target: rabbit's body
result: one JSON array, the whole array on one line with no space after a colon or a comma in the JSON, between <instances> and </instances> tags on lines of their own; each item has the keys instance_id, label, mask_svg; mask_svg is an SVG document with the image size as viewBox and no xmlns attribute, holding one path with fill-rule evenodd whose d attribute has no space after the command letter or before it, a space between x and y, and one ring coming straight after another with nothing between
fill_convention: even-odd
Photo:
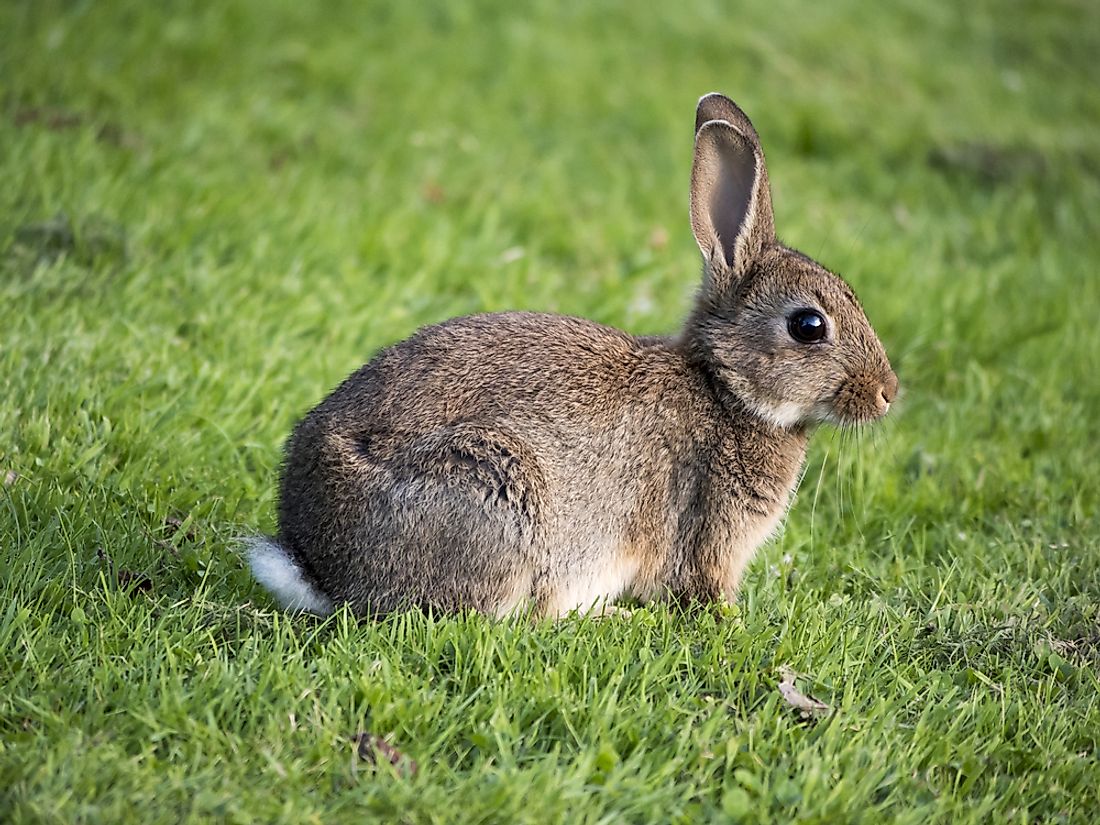
<instances>
[{"instance_id":1,"label":"rabbit's body","mask_svg":"<svg viewBox=\"0 0 1100 825\"><path fill-rule=\"evenodd\" d=\"M549 616L592 607L625 594L645 599L667 592L686 599L730 597L744 562L782 516L802 462L806 439L804 431L776 428L749 414L692 362L683 341L637 337L581 319L530 313L508 313L456 319L424 330L384 352L348 380L298 426L289 444L280 521L285 526L279 540L324 592L362 612L390 610L405 602L445 609L467 606L498 615L531 606Z\"/></svg>"},{"instance_id":2,"label":"rabbit's body","mask_svg":"<svg viewBox=\"0 0 1100 825\"><path fill-rule=\"evenodd\" d=\"M255 574L288 606L323 612L345 601L359 614L376 615L414 604L441 610L469 608L500 616L527 609L548 617L605 605L619 596L703 601L732 598L746 562L781 520L800 472L809 433L818 420L860 422L885 414L897 385L884 353L851 291L841 279L775 240L763 156L750 122L728 99L712 95L700 101L692 195L692 225L706 261L704 285L693 313L677 338L639 337L583 319L534 313L506 313L459 318L425 329L380 353L305 417L288 442L282 484L277 543L260 540L252 557Z\"/></svg>"}]
</instances>

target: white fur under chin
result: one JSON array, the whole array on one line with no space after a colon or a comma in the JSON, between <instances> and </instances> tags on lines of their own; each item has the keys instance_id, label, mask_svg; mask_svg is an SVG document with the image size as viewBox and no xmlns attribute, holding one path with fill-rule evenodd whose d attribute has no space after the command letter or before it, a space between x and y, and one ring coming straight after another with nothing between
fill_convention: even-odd
<instances>
[{"instance_id":1,"label":"white fur under chin","mask_svg":"<svg viewBox=\"0 0 1100 825\"><path fill-rule=\"evenodd\" d=\"M263 537L254 537L246 540L250 565L254 578L265 587L282 607L289 611L304 611L324 616L331 613L333 609L332 601L306 580L300 569L281 546L273 540Z\"/></svg>"},{"instance_id":2,"label":"white fur under chin","mask_svg":"<svg viewBox=\"0 0 1100 825\"><path fill-rule=\"evenodd\" d=\"M784 429L788 429L798 424L829 422L836 424L843 424L847 422L835 414L830 405L824 402L819 402L808 408L795 402L779 402L771 403L758 401L751 405L751 409L760 417L775 427Z\"/></svg>"},{"instance_id":3,"label":"white fur under chin","mask_svg":"<svg viewBox=\"0 0 1100 825\"><path fill-rule=\"evenodd\" d=\"M769 423L778 428L788 429L806 418L806 410L803 405L792 402L779 402L775 403L757 402L752 405L754 412Z\"/></svg>"}]
</instances>

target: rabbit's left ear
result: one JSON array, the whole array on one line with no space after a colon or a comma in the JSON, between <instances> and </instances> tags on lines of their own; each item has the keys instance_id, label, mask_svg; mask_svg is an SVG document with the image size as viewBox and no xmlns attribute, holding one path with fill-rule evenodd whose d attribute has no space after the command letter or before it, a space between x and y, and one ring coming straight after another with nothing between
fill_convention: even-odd
<instances>
[{"instance_id":1,"label":"rabbit's left ear","mask_svg":"<svg viewBox=\"0 0 1100 825\"><path fill-rule=\"evenodd\" d=\"M743 113L726 98L720 98L734 108L729 114L741 123L720 119L705 121L697 130L691 184L691 222L694 235L706 262L708 288L722 292L746 273L765 247L775 241L774 222L764 158L754 129ZM699 116L710 115L710 99L721 96L709 95L699 102Z\"/></svg>"}]
</instances>

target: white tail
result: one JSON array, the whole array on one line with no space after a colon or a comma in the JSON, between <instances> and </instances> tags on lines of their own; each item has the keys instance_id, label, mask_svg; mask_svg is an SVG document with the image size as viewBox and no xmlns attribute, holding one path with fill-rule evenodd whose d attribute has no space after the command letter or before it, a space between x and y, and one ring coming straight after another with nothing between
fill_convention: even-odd
<instances>
[{"instance_id":1,"label":"white tail","mask_svg":"<svg viewBox=\"0 0 1100 825\"><path fill-rule=\"evenodd\" d=\"M265 537L256 537L245 540L249 548L248 557L254 578L265 587L282 607L289 611L304 611L320 615L327 615L333 611L332 601L305 579L300 569L281 546L273 540Z\"/></svg>"}]
</instances>

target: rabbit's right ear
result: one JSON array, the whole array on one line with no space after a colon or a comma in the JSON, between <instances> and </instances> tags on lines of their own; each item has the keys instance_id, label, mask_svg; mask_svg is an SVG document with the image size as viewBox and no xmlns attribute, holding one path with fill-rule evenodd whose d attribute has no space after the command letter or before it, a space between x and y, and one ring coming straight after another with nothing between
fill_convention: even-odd
<instances>
[{"instance_id":1,"label":"rabbit's right ear","mask_svg":"<svg viewBox=\"0 0 1100 825\"><path fill-rule=\"evenodd\" d=\"M774 224L767 175L755 130L748 124L749 133L725 120L710 120L700 125L696 137L691 182L690 205L692 230L706 263L707 288L718 293L724 292L745 274L764 247L775 241Z\"/></svg>"}]
</instances>

